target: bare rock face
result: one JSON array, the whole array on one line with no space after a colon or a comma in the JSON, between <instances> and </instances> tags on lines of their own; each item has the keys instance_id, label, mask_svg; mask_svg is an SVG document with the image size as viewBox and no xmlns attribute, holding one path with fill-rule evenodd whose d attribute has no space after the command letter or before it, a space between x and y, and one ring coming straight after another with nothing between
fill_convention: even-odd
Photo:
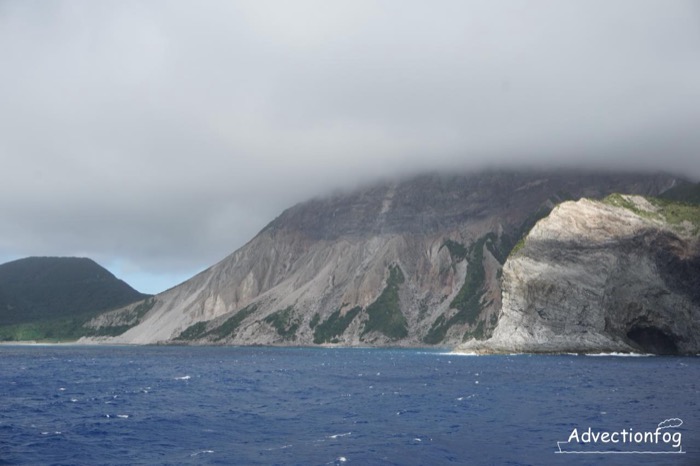
<instances>
[{"instance_id":1,"label":"bare rock face","mask_svg":"<svg viewBox=\"0 0 700 466\"><path fill-rule=\"evenodd\" d=\"M511 254L503 269L503 304L497 327L489 340L481 342L472 340L457 349L467 352L636 352L663 354L697 354L700 350L700 207L631 196L612 195L603 202L583 199L577 202L566 202L556 207L548 217L538 222L525 239L522 247Z\"/></svg>"},{"instance_id":2,"label":"bare rock face","mask_svg":"<svg viewBox=\"0 0 700 466\"><path fill-rule=\"evenodd\" d=\"M471 338L488 338L494 328L501 305L501 268L509 252L524 232L562 200L604 196L617 191L656 195L676 183L673 177L661 175L532 172L528 173L491 172L456 176L423 176L400 182L380 184L350 193L306 202L286 210L243 247L209 269L178 286L156 296L145 306L118 310L92 320L89 326L101 329L101 334L109 334L108 326L128 323L129 327L109 342L144 344L148 343L309 345L316 344L365 345L455 345Z\"/></svg>"}]
</instances>

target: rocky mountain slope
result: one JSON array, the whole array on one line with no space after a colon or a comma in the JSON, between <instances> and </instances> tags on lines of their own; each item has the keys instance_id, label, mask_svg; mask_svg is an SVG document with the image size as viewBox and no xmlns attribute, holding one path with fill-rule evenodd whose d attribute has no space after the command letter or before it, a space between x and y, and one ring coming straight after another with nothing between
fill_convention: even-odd
<instances>
[{"instance_id":1,"label":"rocky mountain slope","mask_svg":"<svg viewBox=\"0 0 700 466\"><path fill-rule=\"evenodd\" d=\"M490 172L466 175L426 175L399 182L379 184L345 194L309 201L286 210L247 244L222 261L180 285L143 302L101 316L87 324L95 332L113 334L112 329L129 329L107 341L140 344L159 342L292 345L333 343L347 345L454 345L471 338L486 338L492 333L501 305L500 276L503 262L518 239L561 200L603 196L615 192L657 195L678 182L672 176L660 175L541 172Z\"/></svg>"},{"instance_id":2,"label":"rocky mountain slope","mask_svg":"<svg viewBox=\"0 0 700 466\"><path fill-rule=\"evenodd\" d=\"M460 351L497 352L644 352L662 354L700 354L700 206L626 195L613 195L601 202L584 199L577 202L566 202L556 207L548 217L538 222L518 249L511 254L503 269L503 305L498 324L491 338L485 342L471 341L461 346Z\"/></svg>"},{"instance_id":3,"label":"rocky mountain slope","mask_svg":"<svg viewBox=\"0 0 700 466\"><path fill-rule=\"evenodd\" d=\"M87 316L84 321L105 310L114 309L143 299L148 296L140 293L93 261L87 258L65 257L29 257L0 265L0 339L42 338L46 336L39 327L52 330L51 336L58 338L62 336L69 337L77 335L61 335L61 325L55 325L58 319L73 319ZM75 331L79 326L73 325Z\"/></svg>"}]
</instances>

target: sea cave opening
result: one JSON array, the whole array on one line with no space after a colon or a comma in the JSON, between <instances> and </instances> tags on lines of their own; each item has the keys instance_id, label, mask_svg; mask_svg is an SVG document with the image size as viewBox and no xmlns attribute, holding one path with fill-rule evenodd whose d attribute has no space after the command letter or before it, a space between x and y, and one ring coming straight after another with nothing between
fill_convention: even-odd
<instances>
[{"instance_id":1,"label":"sea cave opening","mask_svg":"<svg viewBox=\"0 0 700 466\"><path fill-rule=\"evenodd\" d=\"M642 326L642 327L637 326L630 329L627 334L628 338L639 346L644 352L663 355L675 355L679 354L676 344L673 338L658 328Z\"/></svg>"}]
</instances>

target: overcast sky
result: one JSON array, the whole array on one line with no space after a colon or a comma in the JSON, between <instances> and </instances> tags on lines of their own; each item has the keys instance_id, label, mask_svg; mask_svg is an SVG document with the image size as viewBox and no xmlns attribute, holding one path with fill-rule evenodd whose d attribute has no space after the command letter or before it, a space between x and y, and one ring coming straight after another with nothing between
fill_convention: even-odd
<instances>
[{"instance_id":1,"label":"overcast sky","mask_svg":"<svg viewBox=\"0 0 700 466\"><path fill-rule=\"evenodd\" d=\"M700 179L700 2L666 0L390 1L38 1L0 1L0 262L31 255L79 255L93 258L142 292L157 292L178 283L237 249L285 208L313 196L381 177L433 169L476 169L485 165L543 164L667 170Z\"/></svg>"}]
</instances>

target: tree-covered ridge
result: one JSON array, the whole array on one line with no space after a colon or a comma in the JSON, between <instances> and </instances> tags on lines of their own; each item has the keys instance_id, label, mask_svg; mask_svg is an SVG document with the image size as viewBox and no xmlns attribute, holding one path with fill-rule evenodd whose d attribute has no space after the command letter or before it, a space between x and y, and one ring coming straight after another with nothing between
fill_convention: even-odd
<instances>
[{"instance_id":1,"label":"tree-covered ridge","mask_svg":"<svg viewBox=\"0 0 700 466\"><path fill-rule=\"evenodd\" d=\"M0 265L0 326L22 324L88 315L93 315L141 300L149 296L138 292L90 259L70 257L31 257L10 262Z\"/></svg>"}]
</instances>

